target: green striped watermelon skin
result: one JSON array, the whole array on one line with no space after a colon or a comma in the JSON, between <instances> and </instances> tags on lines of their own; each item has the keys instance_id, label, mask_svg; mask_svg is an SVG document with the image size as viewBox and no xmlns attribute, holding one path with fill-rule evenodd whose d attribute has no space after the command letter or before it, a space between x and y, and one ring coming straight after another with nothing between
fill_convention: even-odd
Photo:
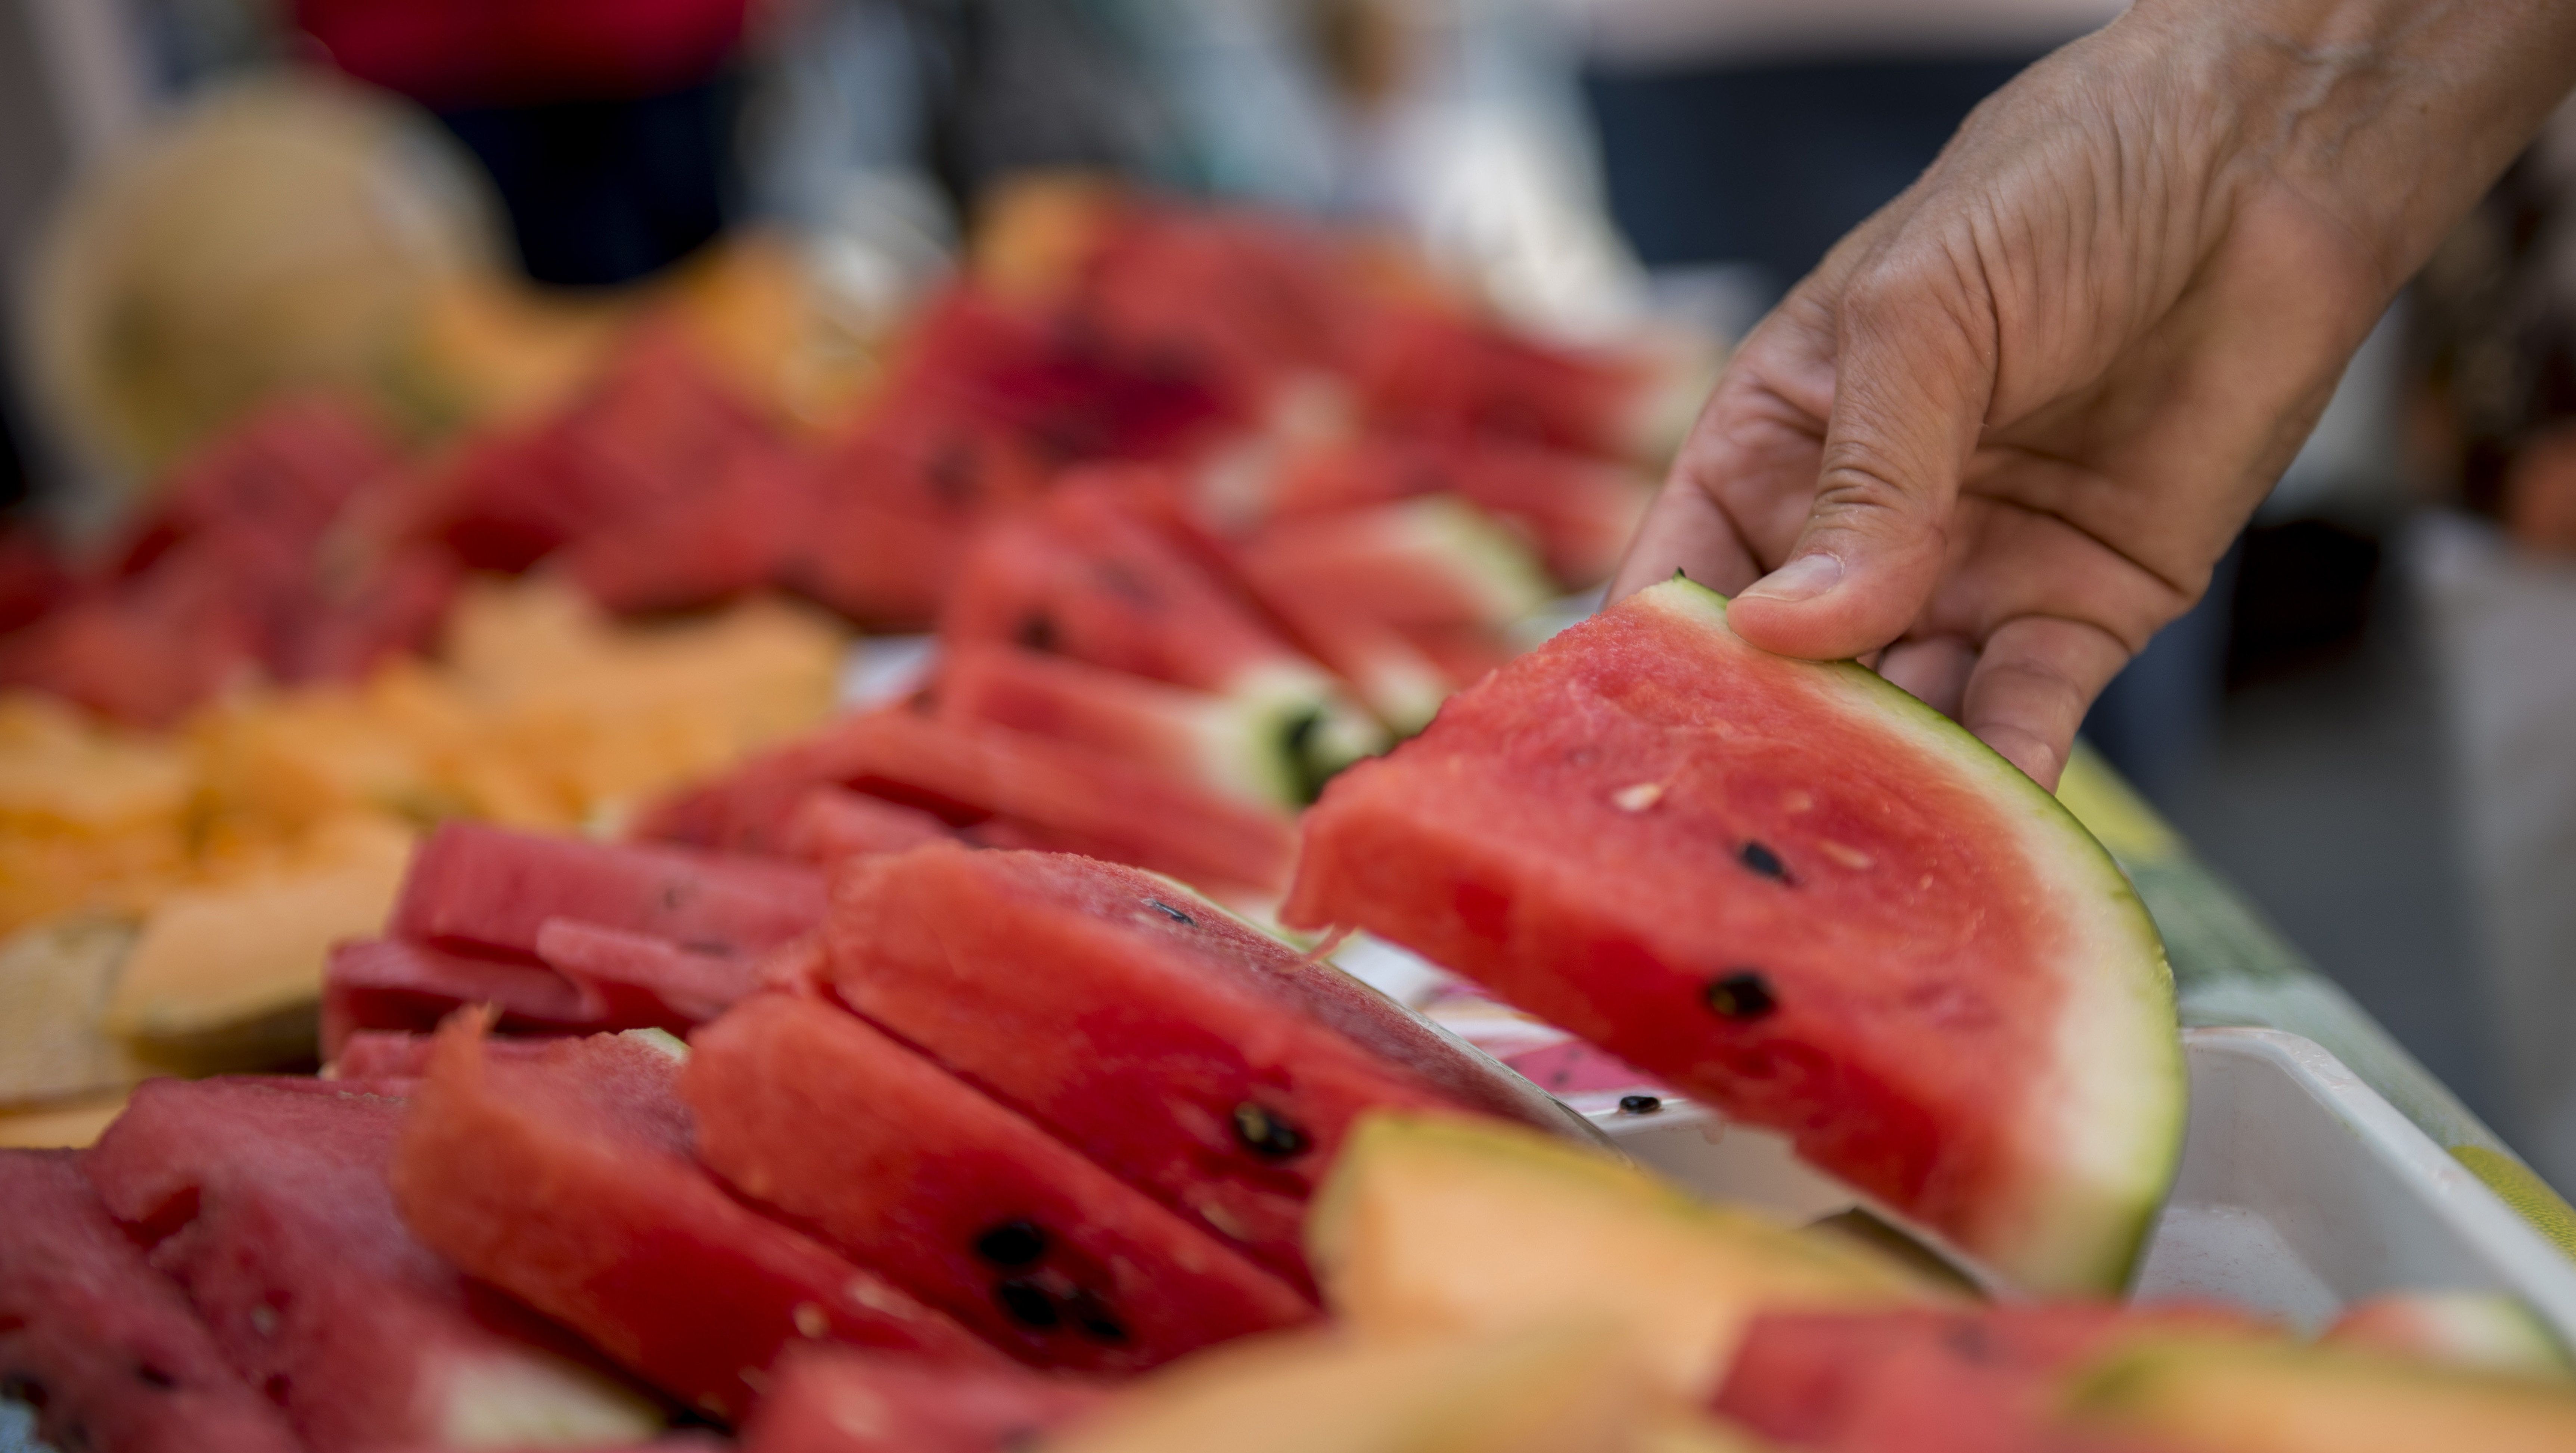
<instances>
[{"instance_id":1,"label":"green striped watermelon skin","mask_svg":"<svg viewBox=\"0 0 2576 1453\"><path fill-rule=\"evenodd\" d=\"M2155 929L2109 856L2053 798L1963 730L1856 664L1790 661L1753 650L1727 628L1723 598L1678 578L1611 608L1454 699L1421 737L1336 779L1306 822L1298 875L1282 917L1290 925L1359 927L1406 946L1741 1119L1787 1131L1803 1156L2018 1284L2044 1290L2112 1290L2124 1283L2177 1163L2187 1094L2170 978Z\"/></svg>"}]
</instances>

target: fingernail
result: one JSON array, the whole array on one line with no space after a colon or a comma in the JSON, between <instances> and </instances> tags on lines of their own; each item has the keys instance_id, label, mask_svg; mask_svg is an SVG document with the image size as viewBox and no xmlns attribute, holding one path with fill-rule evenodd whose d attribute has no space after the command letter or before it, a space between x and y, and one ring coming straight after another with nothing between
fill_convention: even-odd
<instances>
[{"instance_id":1,"label":"fingernail","mask_svg":"<svg viewBox=\"0 0 2576 1453\"><path fill-rule=\"evenodd\" d=\"M1801 602L1831 591L1843 576L1843 564L1836 556L1820 552L1799 556L1744 590L1741 595L1786 603Z\"/></svg>"}]
</instances>

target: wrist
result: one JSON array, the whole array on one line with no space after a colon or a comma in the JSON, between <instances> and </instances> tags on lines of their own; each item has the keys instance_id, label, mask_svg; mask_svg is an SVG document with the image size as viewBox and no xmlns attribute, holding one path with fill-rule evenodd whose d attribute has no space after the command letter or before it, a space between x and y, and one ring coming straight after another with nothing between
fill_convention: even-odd
<instances>
[{"instance_id":1,"label":"wrist","mask_svg":"<svg viewBox=\"0 0 2576 1453\"><path fill-rule=\"evenodd\" d=\"M2218 187L2284 185L2348 229L2394 291L2527 143L2576 78L2576 7L2547 0L2139 0L2102 35L2106 43L2131 44L2140 63L2177 70L2172 80L2195 91L2212 110L2210 177Z\"/></svg>"}]
</instances>

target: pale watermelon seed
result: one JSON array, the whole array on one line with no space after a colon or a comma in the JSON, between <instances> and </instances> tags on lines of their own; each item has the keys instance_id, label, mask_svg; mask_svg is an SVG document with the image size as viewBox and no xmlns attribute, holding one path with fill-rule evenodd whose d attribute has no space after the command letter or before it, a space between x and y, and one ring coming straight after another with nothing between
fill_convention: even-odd
<instances>
[{"instance_id":1,"label":"pale watermelon seed","mask_svg":"<svg viewBox=\"0 0 2576 1453\"><path fill-rule=\"evenodd\" d=\"M1642 812L1653 806L1661 797L1665 790L1664 784L1657 782L1643 782L1619 789L1612 794L1612 803L1621 810L1628 812Z\"/></svg>"}]
</instances>

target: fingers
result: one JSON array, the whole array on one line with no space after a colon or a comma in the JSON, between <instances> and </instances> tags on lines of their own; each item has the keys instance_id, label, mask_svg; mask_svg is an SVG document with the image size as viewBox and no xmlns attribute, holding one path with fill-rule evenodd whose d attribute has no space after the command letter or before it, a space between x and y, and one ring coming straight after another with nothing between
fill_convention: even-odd
<instances>
[{"instance_id":1,"label":"fingers","mask_svg":"<svg viewBox=\"0 0 2576 1453\"><path fill-rule=\"evenodd\" d=\"M1894 640L1910 626L1941 573L1946 522L1992 395L1996 355L1991 316L1946 263L1872 269L1892 282L1857 281L1841 308L1834 396L1812 509L1783 566L1741 594L1730 616L1745 639L1772 651L1822 660L1854 656Z\"/></svg>"},{"instance_id":2,"label":"fingers","mask_svg":"<svg viewBox=\"0 0 2576 1453\"><path fill-rule=\"evenodd\" d=\"M1881 676L1942 713L1956 718L1960 710L1966 683L1978 657L1973 645L1954 635L1903 641L1889 648L1875 666Z\"/></svg>"},{"instance_id":3,"label":"fingers","mask_svg":"<svg viewBox=\"0 0 2576 1453\"><path fill-rule=\"evenodd\" d=\"M1958 715L1962 724L2045 788L2054 791L2087 708L2130 657L2126 647L2101 627L2061 618L2033 616L2005 623L1988 638L1968 675Z\"/></svg>"},{"instance_id":4,"label":"fingers","mask_svg":"<svg viewBox=\"0 0 2576 1453\"><path fill-rule=\"evenodd\" d=\"M1614 602L1681 572L1695 582L1728 595L1740 590L1760 573L1754 559L1719 505L1696 483L1677 478L1664 486L1650 507L1609 588L1606 600Z\"/></svg>"}]
</instances>

